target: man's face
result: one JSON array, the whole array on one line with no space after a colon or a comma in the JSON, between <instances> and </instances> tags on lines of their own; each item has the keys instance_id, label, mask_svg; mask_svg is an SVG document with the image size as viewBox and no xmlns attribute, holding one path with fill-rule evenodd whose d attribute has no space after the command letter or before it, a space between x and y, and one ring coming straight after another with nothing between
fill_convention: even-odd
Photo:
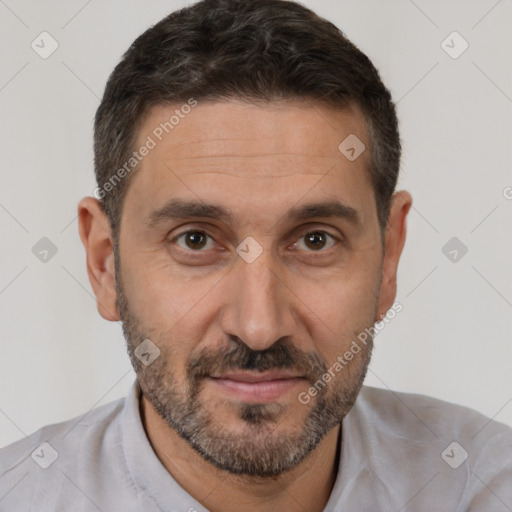
<instances>
[{"instance_id":1,"label":"man's face","mask_svg":"<svg viewBox=\"0 0 512 512\"><path fill-rule=\"evenodd\" d=\"M338 356L343 355L358 335L377 320L382 253L375 198L368 174L369 150L351 162L337 147L351 133L370 146L363 118L355 109L337 112L325 107L303 103L256 105L235 101L199 104L159 141L153 131L169 119L179 105L154 107L139 132L137 149L151 137L157 143L139 165L125 196L119 241L118 304L131 356L143 394L164 420L208 460L227 471L263 476L274 475L298 465L352 407L365 375L371 352L371 341L340 371L331 370ZM157 347L161 354L148 366L134 357L133 350L147 338ZM330 369L333 376L307 404L298 399Z\"/></svg>"}]
</instances>

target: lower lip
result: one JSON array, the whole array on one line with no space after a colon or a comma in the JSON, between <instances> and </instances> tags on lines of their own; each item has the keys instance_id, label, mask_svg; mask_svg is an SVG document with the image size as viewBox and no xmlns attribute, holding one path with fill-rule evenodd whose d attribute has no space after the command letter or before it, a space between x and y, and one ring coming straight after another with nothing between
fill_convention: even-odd
<instances>
[{"instance_id":1,"label":"lower lip","mask_svg":"<svg viewBox=\"0 0 512 512\"><path fill-rule=\"evenodd\" d=\"M225 391L245 402L252 403L269 403L277 399L292 389L298 384L305 380L302 378L296 378L273 380L261 382L245 382L232 380L228 379L211 378L208 379Z\"/></svg>"}]
</instances>

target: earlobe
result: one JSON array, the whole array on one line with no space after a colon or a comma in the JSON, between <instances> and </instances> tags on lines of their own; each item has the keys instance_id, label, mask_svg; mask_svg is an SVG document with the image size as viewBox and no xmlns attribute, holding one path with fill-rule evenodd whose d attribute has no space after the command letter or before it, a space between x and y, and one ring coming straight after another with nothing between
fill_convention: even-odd
<instances>
[{"instance_id":1,"label":"earlobe","mask_svg":"<svg viewBox=\"0 0 512 512\"><path fill-rule=\"evenodd\" d=\"M116 289L113 244L113 239L109 222L98 200L92 197L86 197L81 200L78 206L79 234L86 251L87 269L90 282L97 300L97 308L102 317L110 321L117 321L121 319L116 306L116 300L117 296Z\"/></svg>"},{"instance_id":2,"label":"earlobe","mask_svg":"<svg viewBox=\"0 0 512 512\"><path fill-rule=\"evenodd\" d=\"M408 213L412 205L412 197L409 192L402 190L394 194L392 200L388 222L385 234L385 252L382 267L382 276L380 289L378 309L377 313L379 319L390 309L396 297L396 291L397 287L396 280L398 264L406 239L406 222Z\"/></svg>"}]
</instances>

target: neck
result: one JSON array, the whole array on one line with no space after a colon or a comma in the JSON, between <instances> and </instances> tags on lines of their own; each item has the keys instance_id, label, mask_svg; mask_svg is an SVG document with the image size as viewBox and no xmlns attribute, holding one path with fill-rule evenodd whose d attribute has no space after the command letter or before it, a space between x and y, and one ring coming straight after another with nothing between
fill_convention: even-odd
<instances>
[{"instance_id":1,"label":"neck","mask_svg":"<svg viewBox=\"0 0 512 512\"><path fill-rule=\"evenodd\" d=\"M327 503L336 479L339 462L339 448L338 444L341 440L340 424L329 432L314 451L309 454L304 461L291 470L276 477L269 478L234 475L217 468L202 457L161 418L150 403L141 395L141 417L149 440L158 458L177 483L189 494L212 512L231 512L248 509L260 512L283 510L291 512L307 510L313 512L321 512ZM229 503L225 498L229 495Z\"/></svg>"}]
</instances>

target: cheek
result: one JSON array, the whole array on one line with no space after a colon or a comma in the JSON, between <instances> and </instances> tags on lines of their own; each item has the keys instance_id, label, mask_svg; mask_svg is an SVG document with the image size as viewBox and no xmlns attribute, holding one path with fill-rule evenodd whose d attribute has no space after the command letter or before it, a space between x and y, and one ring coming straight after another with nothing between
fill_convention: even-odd
<instances>
[{"instance_id":1,"label":"cheek","mask_svg":"<svg viewBox=\"0 0 512 512\"><path fill-rule=\"evenodd\" d=\"M368 327L373 325L377 303L378 279L378 273L374 272L361 274L356 272L348 273L340 272L329 280L315 286L311 285L299 288L297 295L304 298L304 318L309 318L308 326L315 348L327 362L332 362L349 348L353 340Z\"/></svg>"},{"instance_id":2,"label":"cheek","mask_svg":"<svg viewBox=\"0 0 512 512\"><path fill-rule=\"evenodd\" d=\"M177 283L171 288L170 283L165 277L165 273L156 268L150 261L146 264L132 261L128 271L128 265L123 267L123 286L129 299L130 307L145 326L161 332L165 328L169 329L176 321L175 313L179 301L175 298L180 296L180 290L176 289Z\"/></svg>"},{"instance_id":3,"label":"cheek","mask_svg":"<svg viewBox=\"0 0 512 512\"><path fill-rule=\"evenodd\" d=\"M191 280L186 278L168 263L168 259L156 254L143 254L131 255L130 261L123 261L123 287L131 310L141 323L144 334L159 346L172 348L172 364L175 368L185 366L188 357L202 338L204 329L211 319L211 305L207 300L214 295L213 289L220 276L211 276Z\"/></svg>"},{"instance_id":4,"label":"cheek","mask_svg":"<svg viewBox=\"0 0 512 512\"><path fill-rule=\"evenodd\" d=\"M123 284L130 301L130 307L145 324L161 331L165 328L170 329L191 307L191 303L194 298L191 292L192 287L187 287L182 278L169 263L169 258L162 254L163 251L131 253L129 258L123 261Z\"/></svg>"}]
</instances>

